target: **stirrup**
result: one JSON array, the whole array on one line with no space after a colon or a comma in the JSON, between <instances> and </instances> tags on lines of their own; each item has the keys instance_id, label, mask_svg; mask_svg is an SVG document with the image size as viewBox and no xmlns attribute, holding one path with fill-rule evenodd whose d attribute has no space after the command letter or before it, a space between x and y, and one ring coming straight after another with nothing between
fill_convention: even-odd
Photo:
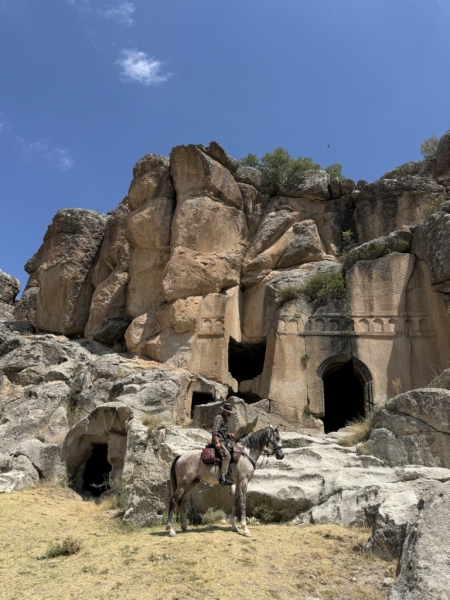
<instances>
[{"instance_id":1,"label":"stirrup","mask_svg":"<svg viewBox=\"0 0 450 600\"><path fill-rule=\"evenodd\" d=\"M227 476L223 477L220 477L219 480L219 485L224 486L229 486L233 485L233 481Z\"/></svg>"}]
</instances>

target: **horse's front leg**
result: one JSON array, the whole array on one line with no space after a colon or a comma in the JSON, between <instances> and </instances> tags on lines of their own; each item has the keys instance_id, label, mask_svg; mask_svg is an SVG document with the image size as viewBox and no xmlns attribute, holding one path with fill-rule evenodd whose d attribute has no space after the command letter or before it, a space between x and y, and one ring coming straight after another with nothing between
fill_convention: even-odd
<instances>
[{"instance_id":1,"label":"horse's front leg","mask_svg":"<svg viewBox=\"0 0 450 600\"><path fill-rule=\"evenodd\" d=\"M241 489L240 491L240 486L237 482L235 489L235 492L232 511L229 518L229 521L232 527L232 531L238 532L238 528L236 524L236 511L239 505L240 501Z\"/></svg>"},{"instance_id":2,"label":"horse's front leg","mask_svg":"<svg viewBox=\"0 0 450 600\"><path fill-rule=\"evenodd\" d=\"M249 537L251 536L251 534L248 528L247 529L246 518L246 503L247 489L247 485L248 484L244 483L241 486L241 524L244 529L244 536Z\"/></svg>"}]
</instances>

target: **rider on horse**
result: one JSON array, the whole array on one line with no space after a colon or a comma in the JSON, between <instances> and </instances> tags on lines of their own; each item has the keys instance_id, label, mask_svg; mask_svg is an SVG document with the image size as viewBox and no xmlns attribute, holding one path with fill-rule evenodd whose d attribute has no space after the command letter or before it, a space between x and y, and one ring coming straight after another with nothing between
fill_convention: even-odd
<instances>
[{"instance_id":1,"label":"rider on horse","mask_svg":"<svg viewBox=\"0 0 450 600\"><path fill-rule=\"evenodd\" d=\"M232 481L228 472L231 458L230 454L227 448L227 441L234 438L234 434L228 432L228 418L230 414L235 413L235 409L230 404L226 403L222 406L222 412L214 418L212 432L212 442L216 450L222 456L221 469L221 476L219 479L219 485L232 485Z\"/></svg>"}]
</instances>

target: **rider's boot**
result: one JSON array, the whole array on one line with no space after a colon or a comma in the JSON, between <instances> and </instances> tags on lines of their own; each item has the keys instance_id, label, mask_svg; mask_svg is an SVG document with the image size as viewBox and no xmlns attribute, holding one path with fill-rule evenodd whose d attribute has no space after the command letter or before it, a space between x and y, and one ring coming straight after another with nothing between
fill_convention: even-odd
<instances>
[{"instance_id":1,"label":"rider's boot","mask_svg":"<svg viewBox=\"0 0 450 600\"><path fill-rule=\"evenodd\" d=\"M233 481L231 479L229 475L229 473L225 474L227 475L222 475L219 479L219 485L224 486L229 486L233 485Z\"/></svg>"}]
</instances>

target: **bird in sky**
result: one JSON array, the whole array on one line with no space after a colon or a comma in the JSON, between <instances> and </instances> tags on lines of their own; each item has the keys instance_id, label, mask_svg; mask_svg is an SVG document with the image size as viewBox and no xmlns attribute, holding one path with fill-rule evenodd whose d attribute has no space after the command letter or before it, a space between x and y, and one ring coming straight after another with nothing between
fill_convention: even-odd
<instances>
[{"instance_id":1,"label":"bird in sky","mask_svg":"<svg viewBox=\"0 0 450 600\"><path fill-rule=\"evenodd\" d=\"M328 144L327 148L330 148L330 144Z\"/></svg>"}]
</instances>

